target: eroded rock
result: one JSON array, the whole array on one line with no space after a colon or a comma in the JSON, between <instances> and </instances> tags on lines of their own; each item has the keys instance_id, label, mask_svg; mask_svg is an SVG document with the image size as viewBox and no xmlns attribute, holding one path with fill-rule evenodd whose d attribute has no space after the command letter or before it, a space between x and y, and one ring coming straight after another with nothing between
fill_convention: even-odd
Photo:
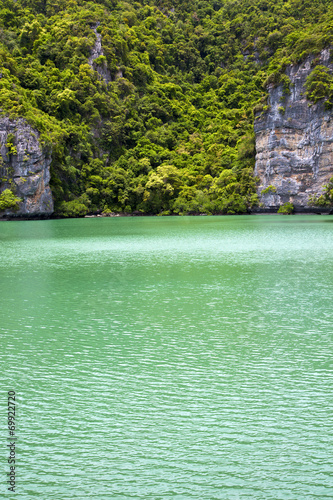
<instances>
[{"instance_id":1,"label":"eroded rock","mask_svg":"<svg viewBox=\"0 0 333 500\"><path fill-rule=\"evenodd\" d=\"M260 179L258 193L264 209L275 209L286 202L291 202L297 210L309 209L311 205L309 200L311 196L323 194L323 186L333 175L333 117L332 110L326 110L322 100L313 106L306 98L304 86L306 79L313 69L311 65L312 58L308 58L304 63L289 67L286 73L291 82L289 95L284 94L282 85L275 87L271 86L269 90L268 109L256 118L254 126L256 137L256 160L255 173ZM328 49L321 52L320 63L333 71L333 66L330 62L330 54ZM270 186L274 187L267 192L261 193Z\"/></svg>"},{"instance_id":2,"label":"eroded rock","mask_svg":"<svg viewBox=\"0 0 333 500\"><path fill-rule=\"evenodd\" d=\"M1 213L2 216L14 215L25 216L44 216L53 214L53 203L52 194L49 186L50 176L51 152L42 148L39 140L40 134L34 129L23 119L12 120L7 117L0 117L0 193L6 189L11 189L15 195L23 200L19 205L19 209L16 211L8 209Z\"/></svg>"}]
</instances>

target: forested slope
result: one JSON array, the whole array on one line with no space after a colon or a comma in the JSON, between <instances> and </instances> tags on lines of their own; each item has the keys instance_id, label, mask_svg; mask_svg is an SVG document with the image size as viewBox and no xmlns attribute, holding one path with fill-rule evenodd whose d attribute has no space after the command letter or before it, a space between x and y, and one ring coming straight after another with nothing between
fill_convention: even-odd
<instances>
[{"instance_id":1,"label":"forested slope","mask_svg":"<svg viewBox=\"0 0 333 500\"><path fill-rule=\"evenodd\" d=\"M0 62L1 66L0 107L2 113L13 118L23 117L40 132L44 147L52 151L51 184L57 215L75 216L97 211L116 211L154 213L243 213L257 204L256 181L253 175L255 148L253 127L254 109L258 112L265 107L266 84L284 81L286 66L304 59L309 53L316 54L331 43L333 35L333 8L329 0L286 0L129 1L103 0L96 2L55 0L51 1L7 0L0 2ZM330 76L317 71L310 83L309 96L312 100L327 98L328 107L333 96L333 84Z\"/></svg>"}]
</instances>

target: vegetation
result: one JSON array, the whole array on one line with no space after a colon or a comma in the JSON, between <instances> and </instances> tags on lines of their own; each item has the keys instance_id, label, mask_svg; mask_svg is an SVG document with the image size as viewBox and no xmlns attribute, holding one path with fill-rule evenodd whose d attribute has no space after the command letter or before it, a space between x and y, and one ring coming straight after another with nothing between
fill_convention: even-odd
<instances>
[{"instance_id":1,"label":"vegetation","mask_svg":"<svg viewBox=\"0 0 333 500\"><path fill-rule=\"evenodd\" d=\"M284 72L288 64L299 61L310 53L315 54L333 41L333 10L330 0L173 0L99 0L94 2L82 0L2 0L0 4L0 113L14 117L23 116L40 132L43 143L52 148L51 186L58 215L73 217L96 211L108 213L114 211L157 213L243 213L257 204L256 181L253 175L254 157L253 109L264 110L267 84L283 83L285 92L289 93L289 80ZM331 100L331 75L318 66L309 77L307 91L309 99L315 101L325 96L329 107ZM95 30L101 37L103 52L89 65L89 59L96 41ZM7 146L11 154L16 155L15 144L9 140Z\"/></svg>"},{"instance_id":2,"label":"vegetation","mask_svg":"<svg viewBox=\"0 0 333 500\"><path fill-rule=\"evenodd\" d=\"M294 205L288 201L281 206L279 207L278 212L279 213L283 214L288 215L292 214L294 211Z\"/></svg>"},{"instance_id":3,"label":"vegetation","mask_svg":"<svg viewBox=\"0 0 333 500\"><path fill-rule=\"evenodd\" d=\"M0 198L0 211L3 211L7 209L17 210L19 208L19 204L22 200L20 198L16 197L14 193L9 189L6 189L1 193Z\"/></svg>"},{"instance_id":4,"label":"vegetation","mask_svg":"<svg viewBox=\"0 0 333 500\"><path fill-rule=\"evenodd\" d=\"M331 109L333 106L333 76L329 72L328 68L324 66L319 65L315 67L315 68L308 77L306 83L306 94L308 99L314 103L321 99L325 99L325 105L326 109Z\"/></svg>"},{"instance_id":5,"label":"vegetation","mask_svg":"<svg viewBox=\"0 0 333 500\"><path fill-rule=\"evenodd\" d=\"M324 186L324 192L322 195L318 196L314 196L310 198L309 202L315 206L324 207L328 207L328 208L333 206L333 178L332 176L328 184Z\"/></svg>"},{"instance_id":6,"label":"vegetation","mask_svg":"<svg viewBox=\"0 0 333 500\"><path fill-rule=\"evenodd\" d=\"M268 186L261 191L262 196L263 194L272 193L276 193L277 190L275 186L271 185Z\"/></svg>"}]
</instances>

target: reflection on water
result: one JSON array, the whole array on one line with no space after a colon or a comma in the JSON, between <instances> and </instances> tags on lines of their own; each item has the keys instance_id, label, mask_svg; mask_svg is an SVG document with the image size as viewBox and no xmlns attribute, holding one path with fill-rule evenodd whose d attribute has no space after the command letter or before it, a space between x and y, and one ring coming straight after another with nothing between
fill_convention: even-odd
<instances>
[{"instance_id":1,"label":"reflection on water","mask_svg":"<svg viewBox=\"0 0 333 500\"><path fill-rule=\"evenodd\" d=\"M64 220L1 223L0 236L2 298L0 315L2 372L5 391L13 388L18 394L18 492L21 499L132 499L295 499L332 498L332 344L333 234L330 216L270 216L234 217L129 218Z\"/></svg>"}]
</instances>

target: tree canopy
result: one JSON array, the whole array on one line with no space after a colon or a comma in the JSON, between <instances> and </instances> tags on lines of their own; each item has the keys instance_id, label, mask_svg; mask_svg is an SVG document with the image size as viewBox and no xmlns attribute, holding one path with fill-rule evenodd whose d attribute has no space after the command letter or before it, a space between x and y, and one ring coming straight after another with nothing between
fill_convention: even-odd
<instances>
[{"instance_id":1,"label":"tree canopy","mask_svg":"<svg viewBox=\"0 0 333 500\"><path fill-rule=\"evenodd\" d=\"M333 40L333 10L330 0L147 0L135 1L101 0L97 1L71 0L2 0L0 4L0 113L15 117L23 117L40 132L43 143L52 147L51 185L57 214L65 216L79 216L96 211L117 211L155 213L243 213L258 203L253 173L255 150L253 126L255 105L260 107L265 100L267 83L283 81L286 65L300 61L310 54L317 54ZM310 100L326 98L329 106L332 98L332 78L323 67L318 67L308 82L307 93ZM93 60L99 41L102 49Z\"/></svg>"}]
</instances>

